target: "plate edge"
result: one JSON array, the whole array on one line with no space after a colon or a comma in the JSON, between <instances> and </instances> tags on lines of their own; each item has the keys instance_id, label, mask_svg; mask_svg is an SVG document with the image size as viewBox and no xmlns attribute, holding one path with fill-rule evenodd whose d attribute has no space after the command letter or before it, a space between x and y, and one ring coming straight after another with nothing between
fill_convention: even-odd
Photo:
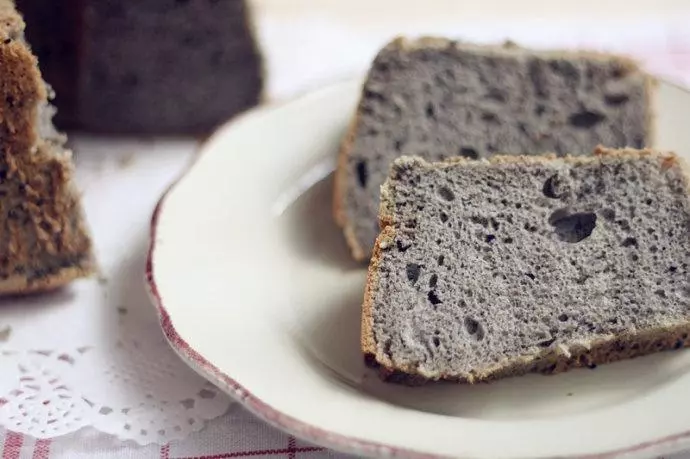
<instances>
[{"instance_id":1,"label":"plate edge","mask_svg":"<svg viewBox=\"0 0 690 459\"><path fill-rule=\"evenodd\" d=\"M207 360L178 334L164 305L156 282L154 257L156 250L156 239L159 219L167 199L183 179L192 172L205 153L206 146L239 121L264 111L278 108L322 91L332 90L336 87L354 83L357 79L351 79L328 85L321 90L311 91L284 101L261 104L244 112L219 126L213 134L202 141L197 148L197 153L180 176L171 183L161 196L155 207L150 221L149 238L144 277L148 295L157 312L161 328L168 343L179 357L198 374L216 385L260 419L277 428L315 444L346 453L364 455L371 457L393 457L411 459L447 459L451 456L437 455L360 439L328 431L299 420L276 409L255 396L247 389ZM607 459L636 457L664 453L679 452L690 446L690 430L616 450L589 455L565 456L554 456L546 459ZM672 447L673 451L666 451L664 447ZM468 456L463 459L473 459Z\"/></svg>"}]
</instances>

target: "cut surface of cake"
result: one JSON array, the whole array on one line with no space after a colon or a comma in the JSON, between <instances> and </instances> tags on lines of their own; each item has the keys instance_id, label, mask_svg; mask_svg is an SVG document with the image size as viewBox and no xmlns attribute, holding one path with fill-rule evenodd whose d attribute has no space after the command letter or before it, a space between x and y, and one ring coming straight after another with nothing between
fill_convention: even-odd
<instances>
[{"instance_id":1,"label":"cut surface of cake","mask_svg":"<svg viewBox=\"0 0 690 459\"><path fill-rule=\"evenodd\" d=\"M375 58L363 87L360 101L349 132L343 142L336 176L334 212L356 259L368 259L378 230L377 220L379 188L387 176L391 162L398 156L420 156L432 162L456 155L475 159L497 154L588 154L599 144L617 148L651 146L650 102L652 81L629 59L612 55L582 52L531 51L513 45L495 46L466 44L440 39L427 38L414 41L399 39L386 46Z\"/></svg>"},{"instance_id":2,"label":"cut surface of cake","mask_svg":"<svg viewBox=\"0 0 690 459\"><path fill-rule=\"evenodd\" d=\"M79 197L72 179L71 153L64 148L65 138L54 130L51 121L54 110L48 103L48 89L41 77L37 62L24 39L24 22L10 0L0 0L0 212L2 216L0 227L0 294L19 293L51 289L92 273L94 266L91 250L92 246L84 219Z\"/></svg>"},{"instance_id":3,"label":"cut surface of cake","mask_svg":"<svg viewBox=\"0 0 690 459\"><path fill-rule=\"evenodd\" d=\"M683 162L673 154L644 150L610 150L599 148L593 156L565 157L501 156L479 161L452 159L437 164L406 156L395 161L388 180L382 189L381 230L370 265L362 318L362 347L369 364L380 368L384 377L395 381L414 382L443 379L474 382L531 372L557 373L574 366L590 366L688 345L690 329L690 216L689 181Z\"/></svg>"}]
</instances>

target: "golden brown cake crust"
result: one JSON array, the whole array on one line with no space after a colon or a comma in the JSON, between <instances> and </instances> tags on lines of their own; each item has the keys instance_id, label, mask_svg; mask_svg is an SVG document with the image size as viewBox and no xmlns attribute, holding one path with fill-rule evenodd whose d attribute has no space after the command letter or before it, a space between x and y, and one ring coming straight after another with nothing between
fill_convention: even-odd
<instances>
[{"instance_id":1,"label":"golden brown cake crust","mask_svg":"<svg viewBox=\"0 0 690 459\"><path fill-rule=\"evenodd\" d=\"M72 184L71 154L54 140L40 138L40 112L47 103L47 92L35 59L23 38L24 22L8 0L0 0L0 150L0 239L0 293L17 293L54 288L92 272L91 242L83 220L79 198Z\"/></svg>"},{"instance_id":2,"label":"golden brown cake crust","mask_svg":"<svg viewBox=\"0 0 690 459\"><path fill-rule=\"evenodd\" d=\"M459 377L442 375L438 379L468 383L487 382L501 378L534 372L552 374L563 372L575 367L590 367L645 355L664 350L690 347L690 322L669 324L652 329L604 337L576 346L570 346L566 352L559 349L546 349L539 353L526 355L506 360ZM373 330L373 318L372 311L375 292L377 288L379 267L382 262L383 251L394 243L396 233L393 220L395 201L387 181L382 188L379 219L382 230L376 241L368 272L362 309L361 347L367 365L378 369L383 380L417 386L431 381L414 368L396 366L385 353L378 350ZM688 165L673 153L663 153L648 149L609 149L601 146L596 148L592 156L567 157L557 158L555 154L539 156L495 156L485 161L493 164L504 163L517 163L534 164L557 160L572 164L582 164L598 161L601 156L623 157L632 159L648 156L656 156L664 168L680 167L690 185L690 170ZM448 167L473 161L460 157L454 157L439 163L425 163L430 167ZM419 161L416 159L403 157L398 161Z\"/></svg>"}]
</instances>

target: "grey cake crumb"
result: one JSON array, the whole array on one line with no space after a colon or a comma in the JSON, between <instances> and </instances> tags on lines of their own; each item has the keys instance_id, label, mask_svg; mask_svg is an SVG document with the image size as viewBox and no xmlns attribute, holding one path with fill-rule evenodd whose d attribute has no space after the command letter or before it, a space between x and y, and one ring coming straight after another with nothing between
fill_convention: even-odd
<instances>
[{"instance_id":1,"label":"grey cake crumb","mask_svg":"<svg viewBox=\"0 0 690 459\"><path fill-rule=\"evenodd\" d=\"M660 350L685 347L690 326L690 203L687 178L676 156L648 151L618 151L600 150L597 157L555 158L500 157L491 162L459 161L430 164L416 157L396 160L382 194L381 219L382 237L392 242L380 248L371 263L364 310L363 347L371 362L393 372L421 376L426 379L480 380L532 371L555 372L574 366L594 367L601 363Z\"/></svg>"}]
</instances>

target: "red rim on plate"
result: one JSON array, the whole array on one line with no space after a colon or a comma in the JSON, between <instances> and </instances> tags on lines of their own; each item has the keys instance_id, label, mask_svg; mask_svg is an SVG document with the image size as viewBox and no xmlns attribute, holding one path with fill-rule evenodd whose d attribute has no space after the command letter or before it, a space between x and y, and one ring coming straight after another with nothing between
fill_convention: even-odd
<instances>
[{"instance_id":1,"label":"red rim on plate","mask_svg":"<svg viewBox=\"0 0 690 459\"><path fill-rule=\"evenodd\" d=\"M154 256L155 256L158 221L167 198L181 180L192 171L196 163L203 154L204 146L211 140L233 126L234 122L267 110L271 110L288 102L268 104L254 108L228 122L203 142L196 157L185 172L165 191L155 208L151 219L150 238L145 271L145 276L150 297L158 312L161 327L166 338L176 353L198 373L215 384L262 420L280 429L307 441L344 452L379 457L396 457L416 459L446 459L447 456L425 453L404 448L368 441L331 432L309 424L283 413L261 400L229 375L223 372L186 342L178 333L160 295L156 282ZM654 455L657 448L683 442L690 438L690 430L681 433L634 445L629 447L597 454L580 456L559 456L560 459L592 459L615 458L630 454L647 452Z\"/></svg>"}]
</instances>

